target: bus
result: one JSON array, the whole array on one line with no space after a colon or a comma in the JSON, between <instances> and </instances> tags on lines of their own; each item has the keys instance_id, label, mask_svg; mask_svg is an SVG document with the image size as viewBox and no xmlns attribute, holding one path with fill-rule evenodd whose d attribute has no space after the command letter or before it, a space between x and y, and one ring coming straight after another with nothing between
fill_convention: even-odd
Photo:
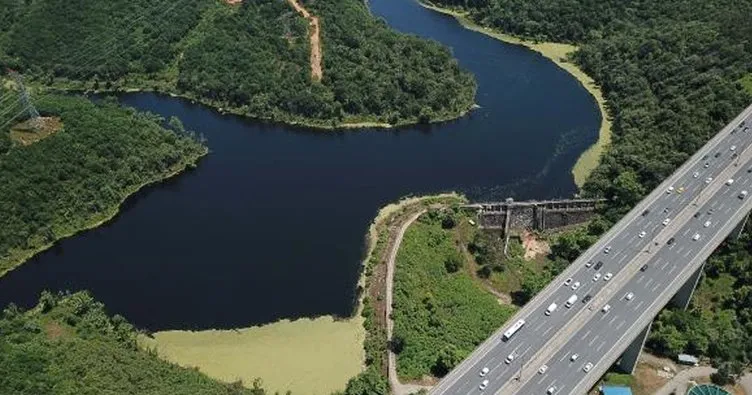
<instances>
[{"instance_id":1,"label":"bus","mask_svg":"<svg viewBox=\"0 0 752 395\"><path fill-rule=\"evenodd\" d=\"M525 325L525 321L524 319L520 319L506 331L504 333L501 340L505 341L509 340L515 333L519 331L520 328Z\"/></svg>"}]
</instances>

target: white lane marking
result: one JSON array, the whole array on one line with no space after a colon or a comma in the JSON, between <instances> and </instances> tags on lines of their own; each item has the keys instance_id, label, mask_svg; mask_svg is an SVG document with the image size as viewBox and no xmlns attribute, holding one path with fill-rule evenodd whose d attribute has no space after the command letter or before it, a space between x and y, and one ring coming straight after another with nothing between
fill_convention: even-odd
<instances>
[{"instance_id":1,"label":"white lane marking","mask_svg":"<svg viewBox=\"0 0 752 395\"><path fill-rule=\"evenodd\" d=\"M645 277L644 276L640 276L637 280L637 282L638 284L642 282L642 281Z\"/></svg>"},{"instance_id":2,"label":"white lane marking","mask_svg":"<svg viewBox=\"0 0 752 395\"><path fill-rule=\"evenodd\" d=\"M599 335L596 334L591 340L588 344L588 346L592 346L595 341L599 338Z\"/></svg>"},{"instance_id":3,"label":"white lane marking","mask_svg":"<svg viewBox=\"0 0 752 395\"><path fill-rule=\"evenodd\" d=\"M645 285L647 288L654 280L652 277L648 279Z\"/></svg>"},{"instance_id":4,"label":"white lane marking","mask_svg":"<svg viewBox=\"0 0 752 395\"><path fill-rule=\"evenodd\" d=\"M676 264L672 266L668 273L670 275L673 271L677 269L677 265Z\"/></svg>"},{"instance_id":5,"label":"white lane marking","mask_svg":"<svg viewBox=\"0 0 752 395\"><path fill-rule=\"evenodd\" d=\"M687 236L687 235L690 231L689 227L688 229L686 229L682 235L683 236Z\"/></svg>"},{"instance_id":6,"label":"white lane marking","mask_svg":"<svg viewBox=\"0 0 752 395\"><path fill-rule=\"evenodd\" d=\"M600 352L602 348L606 343L606 341L604 341L597 347L597 351Z\"/></svg>"},{"instance_id":7,"label":"white lane marking","mask_svg":"<svg viewBox=\"0 0 752 395\"><path fill-rule=\"evenodd\" d=\"M626 255L621 256L623 257L619 259L617 263L620 264L627 258L629 257L629 256L625 254Z\"/></svg>"},{"instance_id":8,"label":"white lane marking","mask_svg":"<svg viewBox=\"0 0 752 395\"><path fill-rule=\"evenodd\" d=\"M661 284L659 283L655 283L657 284L653 287L652 292L655 292L656 291L659 286L660 288Z\"/></svg>"},{"instance_id":9,"label":"white lane marking","mask_svg":"<svg viewBox=\"0 0 752 395\"><path fill-rule=\"evenodd\" d=\"M627 322L623 320L622 322L621 320L615 329L617 331Z\"/></svg>"},{"instance_id":10,"label":"white lane marking","mask_svg":"<svg viewBox=\"0 0 752 395\"><path fill-rule=\"evenodd\" d=\"M543 337L545 338L548 333L553 329L553 327L549 327L545 332L544 330Z\"/></svg>"},{"instance_id":11,"label":"white lane marking","mask_svg":"<svg viewBox=\"0 0 752 395\"><path fill-rule=\"evenodd\" d=\"M644 300L642 300L635 306L634 310L636 310L636 311L640 309L640 307L644 304Z\"/></svg>"},{"instance_id":12,"label":"white lane marking","mask_svg":"<svg viewBox=\"0 0 752 395\"><path fill-rule=\"evenodd\" d=\"M609 327L612 326L613 322L619 317L617 316L615 314L609 322L608 325Z\"/></svg>"},{"instance_id":13,"label":"white lane marking","mask_svg":"<svg viewBox=\"0 0 752 395\"><path fill-rule=\"evenodd\" d=\"M692 251L691 249L688 249L684 255L682 255L686 258L690 257L689 256L690 253L691 255Z\"/></svg>"},{"instance_id":14,"label":"white lane marking","mask_svg":"<svg viewBox=\"0 0 752 395\"><path fill-rule=\"evenodd\" d=\"M684 250L685 246L682 246L678 248L676 252L678 254L679 254ZM683 235L686 236L686 235L687 234Z\"/></svg>"},{"instance_id":15,"label":"white lane marking","mask_svg":"<svg viewBox=\"0 0 752 395\"><path fill-rule=\"evenodd\" d=\"M542 321L532 330L535 332L537 332L544 323L544 321Z\"/></svg>"},{"instance_id":16,"label":"white lane marking","mask_svg":"<svg viewBox=\"0 0 752 395\"><path fill-rule=\"evenodd\" d=\"M590 329L581 337L581 341L583 340L591 333L592 329Z\"/></svg>"}]
</instances>

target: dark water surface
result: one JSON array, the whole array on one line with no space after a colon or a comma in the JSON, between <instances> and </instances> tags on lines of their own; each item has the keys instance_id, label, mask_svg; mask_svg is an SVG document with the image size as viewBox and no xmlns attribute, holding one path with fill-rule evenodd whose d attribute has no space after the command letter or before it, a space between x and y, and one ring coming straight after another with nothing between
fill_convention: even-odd
<instances>
[{"instance_id":1,"label":"dark water surface","mask_svg":"<svg viewBox=\"0 0 752 395\"><path fill-rule=\"evenodd\" d=\"M351 312L365 233L378 208L403 196L459 190L476 199L570 197L575 190L570 171L578 155L596 139L600 116L593 99L572 77L536 53L464 29L451 18L429 11L408 0L371 0L372 10L396 29L440 41L451 48L461 64L476 75L479 85L477 101L481 108L460 120L424 128L323 132L260 123L238 117L221 115L208 108L178 99L145 93L122 96L123 103L167 116L178 115L188 128L206 135L212 152L196 169L130 198L114 222L64 241L0 279L0 306L12 301L29 307L43 289L88 289L114 313L122 314L137 326L152 329L242 327L288 318L326 314L347 315Z\"/></svg>"}]
</instances>

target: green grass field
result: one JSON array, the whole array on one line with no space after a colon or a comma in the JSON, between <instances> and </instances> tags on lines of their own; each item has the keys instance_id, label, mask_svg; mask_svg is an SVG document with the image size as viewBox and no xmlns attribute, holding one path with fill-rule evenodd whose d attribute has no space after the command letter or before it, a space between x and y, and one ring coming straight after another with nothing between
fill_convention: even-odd
<instances>
[{"instance_id":1,"label":"green grass field","mask_svg":"<svg viewBox=\"0 0 752 395\"><path fill-rule=\"evenodd\" d=\"M153 333L154 340L143 336L139 339L143 347L156 348L162 358L180 365L196 367L210 377L229 382L241 379L248 387L257 376L262 379L264 387L272 393L278 391L283 395L288 389L294 394L317 395L328 395L333 392L344 390L348 380L363 370L364 360L363 342L365 333L361 317L335 322L331 316L312 319L303 319L290 322L286 320L263 326L231 330L211 330L195 332L185 331L169 331Z\"/></svg>"},{"instance_id":2,"label":"green grass field","mask_svg":"<svg viewBox=\"0 0 752 395\"><path fill-rule=\"evenodd\" d=\"M426 375L440 375L470 353L475 346L481 342L512 315L514 307L500 305L495 297L482 288L465 269L469 263L456 247L467 244L466 218L458 214L456 222L458 226L448 230L442 229L441 219L431 217L430 213L424 215L407 230L397 255L394 288L394 307L393 316L395 321L394 336L403 347L398 355L397 366L399 375L406 379L416 379ZM445 262L451 259L458 259L464 267L450 273Z\"/></svg>"},{"instance_id":3,"label":"green grass field","mask_svg":"<svg viewBox=\"0 0 752 395\"><path fill-rule=\"evenodd\" d=\"M748 74L746 74L740 81L740 82L747 92L751 95L752 95L752 73Z\"/></svg>"}]
</instances>

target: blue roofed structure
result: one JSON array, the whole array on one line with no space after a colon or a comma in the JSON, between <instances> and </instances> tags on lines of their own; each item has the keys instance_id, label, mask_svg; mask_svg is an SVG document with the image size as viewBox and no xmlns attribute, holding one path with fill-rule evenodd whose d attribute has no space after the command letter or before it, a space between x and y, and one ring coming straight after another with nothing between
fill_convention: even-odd
<instances>
[{"instance_id":1,"label":"blue roofed structure","mask_svg":"<svg viewBox=\"0 0 752 395\"><path fill-rule=\"evenodd\" d=\"M601 389L601 393L604 395L632 395L632 391L629 387L621 386L603 386Z\"/></svg>"}]
</instances>

